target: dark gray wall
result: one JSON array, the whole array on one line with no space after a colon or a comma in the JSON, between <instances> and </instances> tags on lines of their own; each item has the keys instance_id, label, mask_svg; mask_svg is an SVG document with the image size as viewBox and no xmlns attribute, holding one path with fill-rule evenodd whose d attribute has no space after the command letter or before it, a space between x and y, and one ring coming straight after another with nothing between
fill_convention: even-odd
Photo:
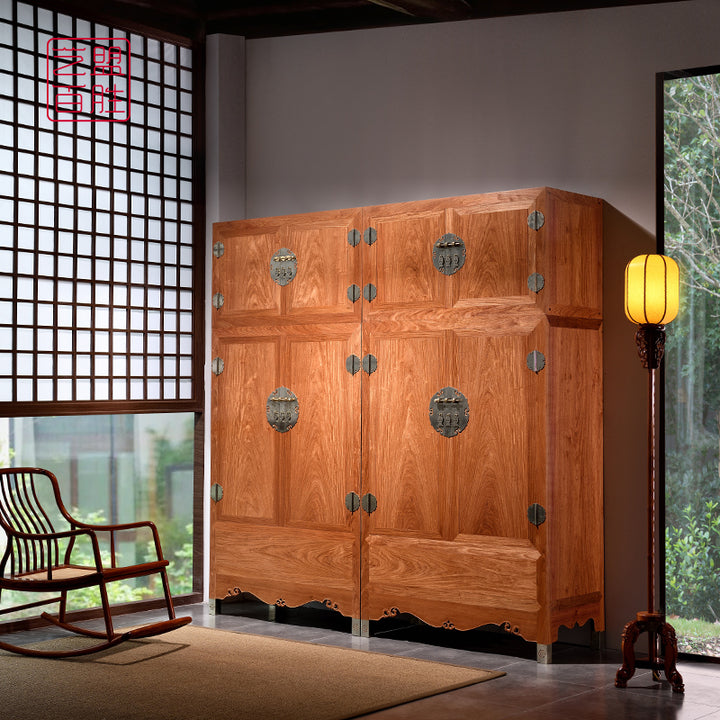
<instances>
[{"instance_id":1,"label":"dark gray wall","mask_svg":"<svg viewBox=\"0 0 720 720\"><path fill-rule=\"evenodd\" d=\"M212 41L231 55L245 45L247 74L236 73L209 95L208 114L212 118L214 101L223 117L227 92L245 98L246 141L240 150L247 161L209 167L209 191L233 187L233 192L209 199L209 221L300 212L548 185L600 197L607 202L604 258L606 582L608 645L618 648L623 625L646 606L646 374L636 356L632 326L622 314L623 265L636 253L654 250L655 214L655 75L660 71L720 64L720 3L714 0L678 3L249 41L219 35ZM242 142L227 124L218 129L221 149Z\"/></svg>"}]
</instances>

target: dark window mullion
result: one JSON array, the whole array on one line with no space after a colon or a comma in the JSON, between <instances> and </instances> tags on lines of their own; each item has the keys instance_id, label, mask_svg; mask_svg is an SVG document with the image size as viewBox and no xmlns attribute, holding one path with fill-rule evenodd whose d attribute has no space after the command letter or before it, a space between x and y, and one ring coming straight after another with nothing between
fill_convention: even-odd
<instances>
[{"instance_id":1,"label":"dark window mullion","mask_svg":"<svg viewBox=\"0 0 720 720\"><path fill-rule=\"evenodd\" d=\"M14 290L13 297L18 297L19 243L19 228L18 221L19 205L18 201L20 176L19 157L19 130L18 105L17 98L19 94L17 66L18 68L18 56L17 7L13 2L13 23L12 27L13 39L13 63L16 70L13 74L13 90L15 99L14 106L14 123L13 127L15 151L13 155L13 171L15 187L15 199L14 203L15 219L12 230L13 236L12 251L13 249L12 279ZM18 398L18 302L13 302L12 307L12 330L11 383L11 397L13 402L17 402ZM35 162L37 162L37 148L35 148Z\"/></svg>"}]
</instances>

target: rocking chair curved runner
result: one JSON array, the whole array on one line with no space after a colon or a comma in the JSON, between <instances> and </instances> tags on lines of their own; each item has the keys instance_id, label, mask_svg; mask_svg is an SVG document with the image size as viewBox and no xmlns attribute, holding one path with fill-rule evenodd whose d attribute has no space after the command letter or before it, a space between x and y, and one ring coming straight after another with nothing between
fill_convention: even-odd
<instances>
[{"instance_id":1,"label":"rocking chair curved runner","mask_svg":"<svg viewBox=\"0 0 720 720\"><path fill-rule=\"evenodd\" d=\"M73 518L63 504L57 479L53 473L39 468L0 468L0 526L6 535L7 543L0 564L0 597L3 590L29 592L60 593L54 597L1 609L0 615L58 602L60 607L57 616L42 612L41 618L62 628L101 641L90 646L77 649L50 651L15 645L0 640L0 649L32 656L65 657L84 655L110 647L129 639L149 637L173 630L190 622L190 617L176 617L170 592L166 569L168 562L163 556L157 528L149 521L120 524L97 525L81 522ZM110 582L155 574L160 574L168 616L166 620L118 632L114 630L106 586ZM66 621L68 591L94 586L99 589L105 628L104 632L88 630ZM118 533L149 530L157 559L144 563L126 566L116 565ZM93 560L82 564L72 562L81 544L89 549ZM108 568L101 556L101 538L107 538L110 559Z\"/></svg>"}]
</instances>

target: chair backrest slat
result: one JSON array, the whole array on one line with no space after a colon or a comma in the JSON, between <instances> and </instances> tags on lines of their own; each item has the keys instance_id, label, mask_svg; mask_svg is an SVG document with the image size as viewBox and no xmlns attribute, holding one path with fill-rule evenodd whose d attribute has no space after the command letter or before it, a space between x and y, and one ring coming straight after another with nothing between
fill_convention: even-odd
<instances>
[{"instance_id":1,"label":"chair backrest slat","mask_svg":"<svg viewBox=\"0 0 720 720\"><path fill-rule=\"evenodd\" d=\"M71 525L63 519L63 528L57 528L46 508L47 503L55 504L58 518L62 519L64 515L59 499L59 491L56 478L48 471L32 468L0 469L0 527L6 534L8 542L5 554L0 562L0 577L7 574L16 575L44 570L61 564L60 547L57 539L50 541L25 538L20 534L46 534L66 529Z\"/></svg>"}]
</instances>

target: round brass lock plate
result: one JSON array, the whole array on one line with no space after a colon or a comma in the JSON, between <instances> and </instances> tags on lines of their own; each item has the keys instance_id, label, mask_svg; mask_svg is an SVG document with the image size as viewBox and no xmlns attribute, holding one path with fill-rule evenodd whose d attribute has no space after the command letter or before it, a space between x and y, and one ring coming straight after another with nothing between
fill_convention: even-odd
<instances>
[{"instance_id":1,"label":"round brass lock plate","mask_svg":"<svg viewBox=\"0 0 720 720\"><path fill-rule=\"evenodd\" d=\"M297 257L292 251L286 248L282 248L272 255L270 263L270 274L274 282L281 286L286 286L293 280L297 273Z\"/></svg>"},{"instance_id":2,"label":"round brass lock plate","mask_svg":"<svg viewBox=\"0 0 720 720\"><path fill-rule=\"evenodd\" d=\"M294 427L299 417L299 403L296 395L286 387L279 387L270 394L267 401L266 414L268 422L272 428L279 432L283 433L288 431Z\"/></svg>"},{"instance_id":3,"label":"round brass lock plate","mask_svg":"<svg viewBox=\"0 0 720 720\"><path fill-rule=\"evenodd\" d=\"M452 275L462 268L465 262L466 250L464 241L456 235L452 233L445 234L434 244L432 256L434 267L440 272L446 275Z\"/></svg>"},{"instance_id":4,"label":"round brass lock plate","mask_svg":"<svg viewBox=\"0 0 720 720\"><path fill-rule=\"evenodd\" d=\"M469 405L466 397L458 390L452 387L445 387L433 396L430 402L429 411L430 423L436 431L445 437L453 437L459 434L466 428L469 421Z\"/></svg>"}]
</instances>

